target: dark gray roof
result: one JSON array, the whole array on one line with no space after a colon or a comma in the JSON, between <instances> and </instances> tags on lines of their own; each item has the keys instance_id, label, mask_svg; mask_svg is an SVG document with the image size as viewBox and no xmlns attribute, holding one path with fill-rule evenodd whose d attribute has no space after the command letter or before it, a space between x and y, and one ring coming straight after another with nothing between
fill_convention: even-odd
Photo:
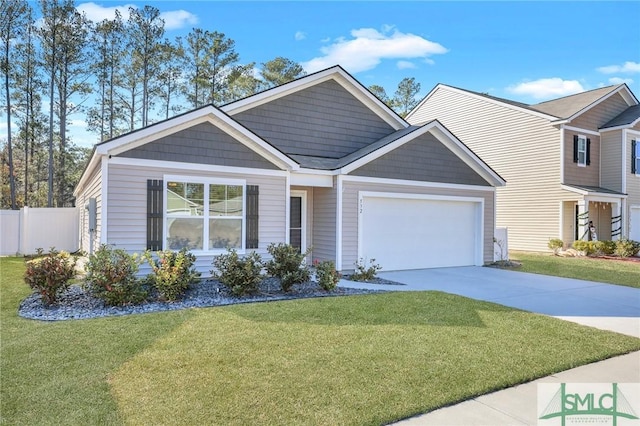
<instances>
[{"instance_id":1,"label":"dark gray roof","mask_svg":"<svg viewBox=\"0 0 640 426\"><path fill-rule=\"evenodd\" d=\"M614 85L592 90L536 104L530 106L531 109L560 118L565 119L569 118L591 105L603 97L618 89L622 85Z\"/></svg>"},{"instance_id":2,"label":"dark gray roof","mask_svg":"<svg viewBox=\"0 0 640 426\"><path fill-rule=\"evenodd\" d=\"M306 168L322 170L333 170L338 169L347 165L405 136L420 128L422 126L410 126L396 131L364 147L359 150L338 159L293 154L289 156L302 167Z\"/></svg>"},{"instance_id":3,"label":"dark gray roof","mask_svg":"<svg viewBox=\"0 0 640 426\"><path fill-rule=\"evenodd\" d=\"M640 104L634 105L628 108L620 114L602 126L601 129L621 126L632 125L638 120L640 119Z\"/></svg>"},{"instance_id":4,"label":"dark gray roof","mask_svg":"<svg viewBox=\"0 0 640 426\"><path fill-rule=\"evenodd\" d=\"M605 188L593 186L579 185L567 184L563 184L566 186L585 191L596 193L616 195L627 195L627 194Z\"/></svg>"}]
</instances>

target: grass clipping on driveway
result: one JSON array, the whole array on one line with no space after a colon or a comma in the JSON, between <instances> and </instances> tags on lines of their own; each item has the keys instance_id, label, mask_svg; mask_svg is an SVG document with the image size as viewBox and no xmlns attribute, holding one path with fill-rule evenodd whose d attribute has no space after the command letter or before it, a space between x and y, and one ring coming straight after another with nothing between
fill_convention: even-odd
<instances>
[{"instance_id":1,"label":"grass clipping on driveway","mask_svg":"<svg viewBox=\"0 0 640 426\"><path fill-rule=\"evenodd\" d=\"M0 424L265 424L306 424L379 425L427 411L481 394L604 358L640 349L640 340L496 305L438 292L381 294L252 304L97 319L48 323L19 318L16 313L19 301L30 292L21 279L24 270L21 259L0 259L0 384Z\"/></svg>"},{"instance_id":2,"label":"grass clipping on driveway","mask_svg":"<svg viewBox=\"0 0 640 426\"><path fill-rule=\"evenodd\" d=\"M586 328L574 324L443 293L427 292L361 296L249 305L203 310L177 329L122 366L111 378L110 383L124 419L135 424L181 423L186 424L382 424L602 358L640 348L640 340Z\"/></svg>"}]
</instances>

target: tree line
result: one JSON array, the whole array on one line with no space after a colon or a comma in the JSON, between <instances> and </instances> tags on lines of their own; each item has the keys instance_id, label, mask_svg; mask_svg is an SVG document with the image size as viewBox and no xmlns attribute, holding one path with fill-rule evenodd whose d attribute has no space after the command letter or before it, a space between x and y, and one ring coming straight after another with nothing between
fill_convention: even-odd
<instances>
[{"instance_id":1,"label":"tree line","mask_svg":"<svg viewBox=\"0 0 640 426\"><path fill-rule=\"evenodd\" d=\"M76 9L74 0L38 0L37 11L25 0L2 0L0 7L1 68L3 76L2 111L5 115L7 132L0 138L1 176L0 208L73 206L73 193L91 151L76 144L68 133L72 117L83 116L88 130L96 135L96 142L107 140L185 111L210 104L219 106L306 75L301 65L282 56L260 64L241 61L233 40L221 32L193 28L186 37L166 38L164 22L156 7L130 8L126 19L116 10L114 18L94 23ZM381 86L372 86L368 89L404 117L415 104L420 85L412 78L404 78L393 97L389 97Z\"/></svg>"}]
</instances>

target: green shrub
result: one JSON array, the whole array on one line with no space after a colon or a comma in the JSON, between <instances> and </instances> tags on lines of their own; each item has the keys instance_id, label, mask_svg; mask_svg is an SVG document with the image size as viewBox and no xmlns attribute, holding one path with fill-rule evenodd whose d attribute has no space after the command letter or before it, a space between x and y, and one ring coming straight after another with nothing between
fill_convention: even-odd
<instances>
[{"instance_id":1,"label":"green shrub","mask_svg":"<svg viewBox=\"0 0 640 426\"><path fill-rule=\"evenodd\" d=\"M627 239L620 239L615 242L616 245L614 254L621 257L631 257L636 255L640 250L640 242L635 241Z\"/></svg>"},{"instance_id":2,"label":"green shrub","mask_svg":"<svg viewBox=\"0 0 640 426\"><path fill-rule=\"evenodd\" d=\"M552 250L555 255L557 255L559 251L563 248L564 244L562 240L560 239L554 238L549 240L548 244L548 248Z\"/></svg>"},{"instance_id":3,"label":"green shrub","mask_svg":"<svg viewBox=\"0 0 640 426\"><path fill-rule=\"evenodd\" d=\"M365 281L365 282L373 280L376 276L378 271L382 269L382 267L375 263L375 259L370 259L368 268L366 265L364 259L360 258L355 264L355 272L351 275L350 279L356 281Z\"/></svg>"},{"instance_id":4,"label":"green shrub","mask_svg":"<svg viewBox=\"0 0 640 426\"><path fill-rule=\"evenodd\" d=\"M70 286L69 281L76 275L75 270L76 259L67 252L61 251L57 251L52 247L47 255L43 255L42 249L38 249L37 253L39 257L26 262L26 268L24 280L30 287L41 295L43 303L48 306L56 303L60 294Z\"/></svg>"},{"instance_id":5,"label":"green shrub","mask_svg":"<svg viewBox=\"0 0 640 426\"><path fill-rule=\"evenodd\" d=\"M595 241L595 246L596 252L600 253L600 254L609 256L614 254L616 249L616 242L614 241L597 241L596 243Z\"/></svg>"},{"instance_id":6,"label":"green shrub","mask_svg":"<svg viewBox=\"0 0 640 426\"><path fill-rule=\"evenodd\" d=\"M148 295L137 275L142 259L135 254L131 255L122 249L113 249L106 245L101 245L99 249L90 257L85 267L86 274L84 287L93 295L111 306L119 305L138 304L144 302Z\"/></svg>"},{"instance_id":7,"label":"green shrub","mask_svg":"<svg viewBox=\"0 0 640 426\"><path fill-rule=\"evenodd\" d=\"M591 256L592 255L596 252L595 241L575 240L572 245L574 249L582 253L587 256Z\"/></svg>"},{"instance_id":8,"label":"green shrub","mask_svg":"<svg viewBox=\"0 0 640 426\"><path fill-rule=\"evenodd\" d=\"M235 249L227 249L229 252L214 257L213 261L213 265L215 269L211 271L214 278L218 280L230 290L233 295L240 296L257 292L259 285L263 278L261 274L263 266L262 260L260 255L254 251L241 258Z\"/></svg>"},{"instance_id":9,"label":"green shrub","mask_svg":"<svg viewBox=\"0 0 640 426\"><path fill-rule=\"evenodd\" d=\"M308 250L304 253L300 253L298 249L291 245L281 243L276 245L272 243L266 249L272 257L265 265L266 270L269 275L280 279L281 286L283 291L289 291L293 285L305 282L310 279L310 274L308 268L303 263L305 257L309 254L310 250Z\"/></svg>"},{"instance_id":10,"label":"green shrub","mask_svg":"<svg viewBox=\"0 0 640 426\"><path fill-rule=\"evenodd\" d=\"M325 291L329 291L334 290L341 277L340 273L336 271L334 261L323 261L315 263L316 273L316 278L320 287Z\"/></svg>"},{"instance_id":11,"label":"green shrub","mask_svg":"<svg viewBox=\"0 0 640 426\"><path fill-rule=\"evenodd\" d=\"M148 281L158 292L163 300L174 301L182 297L184 293L192 283L196 282L200 275L193 266L196 260L196 256L189 252L186 247L177 252L169 250L155 252L158 260L154 259L151 251L146 251L144 255L152 269L152 273L148 275Z\"/></svg>"}]
</instances>

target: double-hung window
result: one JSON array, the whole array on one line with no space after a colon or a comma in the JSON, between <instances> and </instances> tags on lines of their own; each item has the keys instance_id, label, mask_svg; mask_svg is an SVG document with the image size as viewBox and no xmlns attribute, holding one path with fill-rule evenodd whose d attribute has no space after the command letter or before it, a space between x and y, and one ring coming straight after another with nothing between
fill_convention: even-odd
<instances>
[{"instance_id":1,"label":"double-hung window","mask_svg":"<svg viewBox=\"0 0 640 426\"><path fill-rule=\"evenodd\" d=\"M170 177L166 177L165 198L165 247L172 250L178 250L184 248L197 251L220 251L227 248L244 249L245 215L245 182L238 180L225 180Z\"/></svg>"},{"instance_id":2,"label":"double-hung window","mask_svg":"<svg viewBox=\"0 0 640 426\"><path fill-rule=\"evenodd\" d=\"M577 141L577 161L578 165L584 166L587 165L587 140L585 136L579 135Z\"/></svg>"}]
</instances>

